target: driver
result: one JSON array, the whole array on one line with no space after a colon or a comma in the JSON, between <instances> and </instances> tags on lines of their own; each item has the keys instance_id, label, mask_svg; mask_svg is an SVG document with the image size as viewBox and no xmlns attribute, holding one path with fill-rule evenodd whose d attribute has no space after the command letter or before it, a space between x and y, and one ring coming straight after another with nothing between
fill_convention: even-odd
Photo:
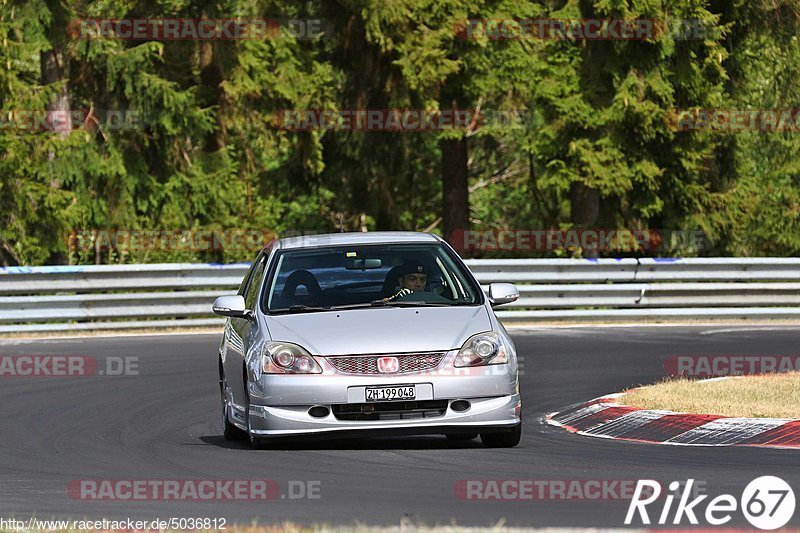
<instances>
[{"instance_id":1,"label":"driver","mask_svg":"<svg viewBox=\"0 0 800 533\"><path fill-rule=\"evenodd\" d=\"M399 272L400 276L398 279L400 289L396 294L384 300L389 301L397 299L417 291L424 291L427 283L427 275L425 267L420 261L411 261L403 264Z\"/></svg>"}]
</instances>

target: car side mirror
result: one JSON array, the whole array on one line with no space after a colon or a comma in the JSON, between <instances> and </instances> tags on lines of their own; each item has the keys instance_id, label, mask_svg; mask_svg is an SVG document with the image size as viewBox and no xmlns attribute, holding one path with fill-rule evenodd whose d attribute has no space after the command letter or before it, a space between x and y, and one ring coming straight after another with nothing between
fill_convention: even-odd
<instances>
[{"instance_id":1,"label":"car side mirror","mask_svg":"<svg viewBox=\"0 0 800 533\"><path fill-rule=\"evenodd\" d=\"M212 309L215 314L226 317L251 319L253 315L252 311L247 309L244 298L241 295L219 296L215 301Z\"/></svg>"},{"instance_id":2,"label":"car side mirror","mask_svg":"<svg viewBox=\"0 0 800 533\"><path fill-rule=\"evenodd\" d=\"M490 283L488 294L490 303L494 307L516 301L519 297L519 291L514 284L506 283Z\"/></svg>"}]
</instances>

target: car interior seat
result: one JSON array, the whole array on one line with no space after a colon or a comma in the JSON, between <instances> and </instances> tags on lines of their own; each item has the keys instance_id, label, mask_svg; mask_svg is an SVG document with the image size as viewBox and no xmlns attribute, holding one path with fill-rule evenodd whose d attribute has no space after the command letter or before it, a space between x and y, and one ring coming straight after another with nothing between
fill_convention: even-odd
<instances>
[{"instance_id":1,"label":"car interior seat","mask_svg":"<svg viewBox=\"0 0 800 533\"><path fill-rule=\"evenodd\" d=\"M399 289L398 279L400 278L400 272L402 268L402 265L398 265L390 269L387 274L381 290L381 296L384 298L394 295Z\"/></svg>"},{"instance_id":2,"label":"car interior seat","mask_svg":"<svg viewBox=\"0 0 800 533\"><path fill-rule=\"evenodd\" d=\"M297 270L288 276L281 295L281 300L285 306L298 305L320 305L322 291L318 281L312 273L306 270ZM298 287L305 287L305 294L298 294Z\"/></svg>"}]
</instances>

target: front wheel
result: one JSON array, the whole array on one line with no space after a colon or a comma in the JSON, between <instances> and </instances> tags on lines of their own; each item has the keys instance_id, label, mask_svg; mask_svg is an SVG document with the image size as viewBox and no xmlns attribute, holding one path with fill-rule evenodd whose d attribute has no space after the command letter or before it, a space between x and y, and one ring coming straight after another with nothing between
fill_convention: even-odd
<instances>
[{"instance_id":1,"label":"front wheel","mask_svg":"<svg viewBox=\"0 0 800 533\"><path fill-rule=\"evenodd\" d=\"M481 440L485 447L492 448L505 448L514 447L519 444L521 437L521 423L519 423L510 431L502 432L480 433Z\"/></svg>"}]
</instances>

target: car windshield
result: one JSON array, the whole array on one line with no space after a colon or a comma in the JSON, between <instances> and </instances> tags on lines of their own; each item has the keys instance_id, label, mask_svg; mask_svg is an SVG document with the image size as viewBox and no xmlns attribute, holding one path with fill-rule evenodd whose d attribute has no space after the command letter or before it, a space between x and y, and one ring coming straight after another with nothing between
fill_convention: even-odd
<instances>
[{"instance_id":1,"label":"car windshield","mask_svg":"<svg viewBox=\"0 0 800 533\"><path fill-rule=\"evenodd\" d=\"M421 305L434 306L476 305L481 303L480 288L467 273L462 261L443 245L363 245L280 251L268 278L263 301L265 311L273 313L314 311L352 307ZM400 285L411 277L413 290Z\"/></svg>"}]
</instances>

